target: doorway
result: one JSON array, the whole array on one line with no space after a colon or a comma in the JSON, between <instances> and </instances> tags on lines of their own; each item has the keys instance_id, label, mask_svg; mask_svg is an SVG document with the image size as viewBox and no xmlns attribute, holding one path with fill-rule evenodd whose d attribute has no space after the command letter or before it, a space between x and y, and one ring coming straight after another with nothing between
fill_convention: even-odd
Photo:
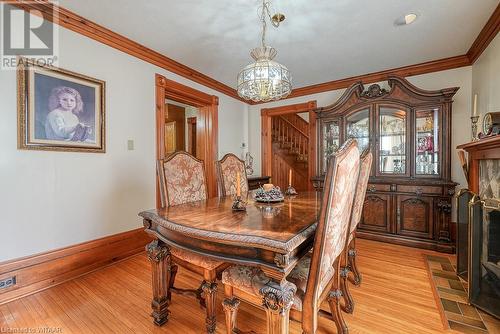
<instances>
[{"instance_id":1,"label":"doorway","mask_svg":"<svg viewBox=\"0 0 500 334\"><path fill-rule=\"evenodd\" d=\"M197 157L197 129L196 125L199 112L198 108L172 100L167 99L165 109L165 133L164 137L165 155L166 156L178 151L185 151L196 157Z\"/></svg>"},{"instance_id":2,"label":"doorway","mask_svg":"<svg viewBox=\"0 0 500 334\"><path fill-rule=\"evenodd\" d=\"M271 176L272 183L284 190L288 186L291 174L292 184L298 191L313 190L312 178L316 175L316 119L314 111L316 107L316 100L310 102L272 108L265 108L261 110L262 142L262 174Z\"/></svg>"},{"instance_id":3,"label":"doorway","mask_svg":"<svg viewBox=\"0 0 500 334\"><path fill-rule=\"evenodd\" d=\"M179 150L184 150L188 151L199 159L204 161L207 186L209 198L217 196L217 190L215 164L218 154L218 96L210 95L168 79L157 73L155 79L156 93L156 159L165 159L167 155ZM161 207L158 178L157 177L156 201L157 207Z\"/></svg>"}]
</instances>

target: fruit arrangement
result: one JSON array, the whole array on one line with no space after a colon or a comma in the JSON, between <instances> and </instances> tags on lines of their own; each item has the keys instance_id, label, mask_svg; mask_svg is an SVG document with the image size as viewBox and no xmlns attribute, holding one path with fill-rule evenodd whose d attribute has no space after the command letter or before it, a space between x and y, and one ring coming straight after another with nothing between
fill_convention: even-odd
<instances>
[{"instance_id":1,"label":"fruit arrangement","mask_svg":"<svg viewBox=\"0 0 500 334\"><path fill-rule=\"evenodd\" d=\"M254 195L254 199L257 201L262 202L277 202L285 200L283 194L278 186L276 186L271 189L267 191L266 191L261 187L257 189Z\"/></svg>"}]
</instances>

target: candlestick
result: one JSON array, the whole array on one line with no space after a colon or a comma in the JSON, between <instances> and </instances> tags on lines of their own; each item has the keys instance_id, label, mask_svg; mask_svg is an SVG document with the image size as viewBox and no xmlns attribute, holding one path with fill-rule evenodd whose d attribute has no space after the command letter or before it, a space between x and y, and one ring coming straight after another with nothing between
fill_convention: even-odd
<instances>
[{"instance_id":1,"label":"candlestick","mask_svg":"<svg viewBox=\"0 0 500 334\"><path fill-rule=\"evenodd\" d=\"M477 137L477 124L479 117L480 116L473 116L471 117L472 127L472 141L476 141L480 138Z\"/></svg>"},{"instance_id":2,"label":"candlestick","mask_svg":"<svg viewBox=\"0 0 500 334\"><path fill-rule=\"evenodd\" d=\"M289 182L288 183L290 187L292 183L292 169L290 169L289 172Z\"/></svg>"},{"instance_id":3,"label":"candlestick","mask_svg":"<svg viewBox=\"0 0 500 334\"><path fill-rule=\"evenodd\" d=\"M477 94L475 94L474 97L473 112L473 116L476 116L477 114Z\"/></svg>"},{"instance_id":4,"label":"candlestick","mask_svg":"<svg viewBox=\"0 0 500 334\"><path fill-rule=\"evenodd\" d=\"M240 184L241 180L240 178L240 174L241 173L237 172L237 181L236 196L240 197L241 195L241 188Z\"/></svg>"},{"instance_id":5,"label":"candlestick","mask_svg":"<svg viewBox=\"0 0 500 334\"><path fill-rule=\"evenodd\" d=\"M246 211L246 202L242 200L241 196L236 196L236 197L233 202L232 206L232 210L235 211Z\"/></svg>"}]
</instances>

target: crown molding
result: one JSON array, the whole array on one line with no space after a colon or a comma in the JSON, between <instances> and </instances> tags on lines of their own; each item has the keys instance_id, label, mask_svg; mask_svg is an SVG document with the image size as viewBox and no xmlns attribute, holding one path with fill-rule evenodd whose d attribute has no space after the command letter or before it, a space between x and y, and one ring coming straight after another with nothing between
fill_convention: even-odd
<instances>
[{"instance_id":1,"label":"crown molding","mask_svg":"<svg viewBox=\"0 0 500 334\"><path fill-rule=\"evenodd\" d=\"M356 82L361 81L365 84L387 80L389 76L398 76L403 77L419 75L473 65L482 53L496 36L500 30L500 3L494 11L466 54L427 62L361 75L298 88L293 89L290 95L284 99L287 99L335 90L347 88ZM262 104L260 103L251 103L254 104Z\"/></svg>"},{"instance_id":2,"label":"crown molding","mask_svg":"<svg viewBox=\"0 0 500 334\"><path fill-rule=\"evenodd\" d=\"M243 102L248 102L240 97L239 97L236 90L208 76L159 53L89 20L69 10L45 0L30 1L26 2L21 0L0 0L1 1L17 7L26 11L30 11L34 10L38 11L47 19L61 26L133 56L171 72L177 74L190 80L234 98Z\"/></svg>"},{"instance_id":3,"label":"crown molding","mask_svg":"<svg viewBox=\"0 0 500 334\"><path fill-rule=\"evenodd\" d=\"M357 82L361 81L365 84L387 80L388 76L398 76L403 77L412 76L462 67L471 65L469 58L465 55L451 57L417 64L361 75L352 77L303 87L294 89L290 95L286 98L292 98L340 89L346 88Z\"/></svg>"},{"instance_id":4,"label":"crown molding","mask_svg":"<svg viewBox=\"0 0 500 334\"><path fill-rule=\"evenodd\" d=\"M121 51L212 89L250 105L264 104L262 102L248 101L238 96L236 89L222 83L208 76L129 39L64 8L51 3L47 0L38 0L26 2L22 0L0 0L0 2L5 2L27 11L37 10L54 23L53 12L57 13L57 23L61 26ZM393 75L405 77L458 68L472 65L495 37L500 29L500 4L499 4L466 54L397 68L385 70L293 89L287 99L334 90L346 88L358 81L369 83L386 80L389 76Z\"/></svg>"},{"instance_id":5,"label":"crown molding","mask_svg":"<svg viewBox=\"0 0 500 334\"><path fill-rule=\"evenodd\" d=\"M500 30L500 3L491 16L470 48L467 54L472 64L477 60L482 53L496 36Z\"/></svg>"}]
</instances>

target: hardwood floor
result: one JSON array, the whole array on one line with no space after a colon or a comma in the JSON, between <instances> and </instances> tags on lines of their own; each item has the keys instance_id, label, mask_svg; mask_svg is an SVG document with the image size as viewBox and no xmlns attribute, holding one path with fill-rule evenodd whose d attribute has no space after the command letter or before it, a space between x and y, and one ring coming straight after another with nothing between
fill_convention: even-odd
<instances>
[{"instance_id":1,"label":"hardwood floor","mask_svg":"<svg viewBox=\"0 0 500 334\"><path fill-rule=\"evenodd\" d=\"M193 298L173 294L170 321L161 328L154 326L150 317L151 288L149 263L145 254L140 254L113 265L41 292L0 306L0 333L27 328L41 329L40 333L171 333L175 334L204 333L204 312ZM445 331L434 299L422 254L437 254L433 252L365 240L358 240L359 266L363 274L362 286L351 289L356 303L354 314L345 316L351 333L457 333L450 331ZM238 315L238 326L244 330L252 330L258 333L265 333L265 312L243 304ZM200 279L180 267L176 282L180 287L195 287ZM318 333L335 333L335 327L329 319L321 318ZM225 334L223 310L218 300L218 314L217 333ZM500 326L498 321L488 317L487 322L491 333L498 333ZM291 333L301 334L300 323L291 322ZM221 302L224 291L220 285L219 296Z\"/></svg>"}]
</instances>

